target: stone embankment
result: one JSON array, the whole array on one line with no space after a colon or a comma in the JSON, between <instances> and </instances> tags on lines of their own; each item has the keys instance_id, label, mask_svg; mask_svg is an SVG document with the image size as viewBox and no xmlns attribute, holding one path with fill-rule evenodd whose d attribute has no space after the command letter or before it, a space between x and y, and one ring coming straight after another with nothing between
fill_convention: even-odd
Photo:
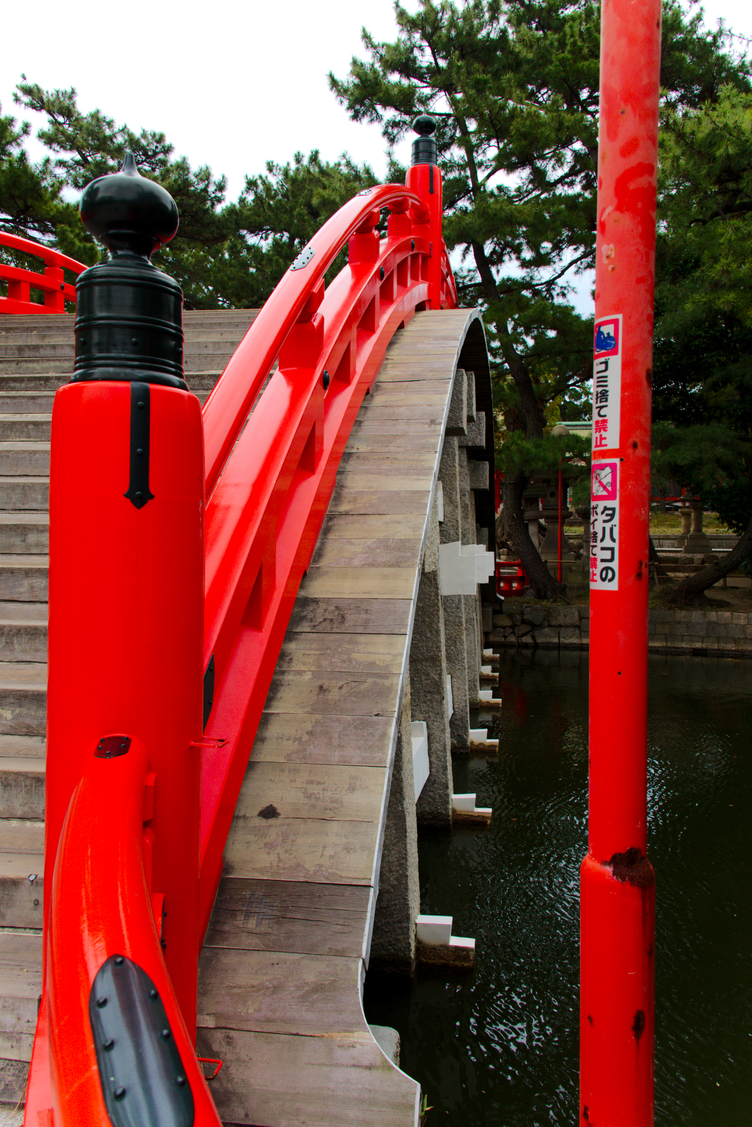
<instances>
[{"instance_id":1,"label":"stone embankment","mask_svg":"<svg viewBox=\"0 0 752 1127\"><path fill-rule=\"evenodd\" d=\"M675 654L703 654L739 657L752 656L752 614L744 611L653 609L649 610L649 648L651 652ZM504 612L493 615L493 629L487 637L487 644L496 647L513 647L579 649L589 646L590 608L585 606L516 605L514 600L506 599Z\"/></svg>"}]
</instances>

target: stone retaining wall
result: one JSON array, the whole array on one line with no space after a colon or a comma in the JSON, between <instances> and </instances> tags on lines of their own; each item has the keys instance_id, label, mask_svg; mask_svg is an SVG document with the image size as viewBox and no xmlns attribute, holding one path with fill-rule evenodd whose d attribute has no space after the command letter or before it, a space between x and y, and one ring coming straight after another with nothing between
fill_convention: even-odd
<instances>
[{"instance_id":1,"label":"stone retaining wall","mask_svg":"<svg viewBox=\"0 0 752 1127\"><path fill-rule=\"evenodd\" d=\"M649 648L651 652L717 654L728 656L752 656L752 613L735 611L655 609L649 610ZM553 606L537 605L515 607L512 599L506 599L506 613L493 615L493 629L487 636L487 643L495 647L587 648L589 644L590 608L586 606Z\"/></svg>"}]
</instances>

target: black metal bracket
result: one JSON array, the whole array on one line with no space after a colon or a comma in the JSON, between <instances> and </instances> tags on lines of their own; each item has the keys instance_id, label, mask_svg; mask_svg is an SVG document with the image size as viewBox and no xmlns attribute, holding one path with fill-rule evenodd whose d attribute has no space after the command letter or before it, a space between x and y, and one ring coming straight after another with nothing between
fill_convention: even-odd
<instances>
[{"instance_id":1,"label":"black metal bracket","mask_svg":"<svg viewBox=\"0 0 752 1127\"><path fill-rule=\"evenodd\" d=\"M131 382L130 441L130 464L129 487L124 496L129 499L136 508L140 509L154 497L149 488L150 403L150 387L148 383Z\"/></svg>"},{"instance_id":2,"label":"black metal bracket","mask_svg":"<svg viewBox=\"0 0 752 1127\"><path fill-rule=\"evenodd\" d=\"M213 703L215 672L214 654L212 654L204 675L203 688L203 728L205 729L210 715Z\"/></svg>"},{"instance_id":3,"label":"black metal bracket","mask_svg":"<svg viewBox=\"0 0 752 1127\"><path fill-rule=\"evenodd\" d=\"M114 1127L193 1127L195 1116L194 1100L164 1005L152 980L138 964L122 955L113 955L102 964L93 982L89 1002L89 1011L101 1085L108 1114Z\"/></svg>"}]
</instances>

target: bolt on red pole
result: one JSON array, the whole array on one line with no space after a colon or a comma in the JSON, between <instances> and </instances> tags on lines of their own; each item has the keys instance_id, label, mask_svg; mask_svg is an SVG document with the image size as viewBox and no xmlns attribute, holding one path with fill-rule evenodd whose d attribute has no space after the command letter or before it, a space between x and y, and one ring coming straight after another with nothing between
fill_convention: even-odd
<instances>
[{"instance_id":1,"label":"bolt on red pole","mask_svg":"<svg viewBox=\"0 0 752 1127\"><path fill-rule=\"evenodd\" d=\"M581 870L580 1124L602 1127L647 1127L653 1123L654 974L654 877L647 853L647 630L652 342L661 0L602 0L600 130L598 179L590 571L590 728L589 849Z\"/></svg>"}]
</instances>

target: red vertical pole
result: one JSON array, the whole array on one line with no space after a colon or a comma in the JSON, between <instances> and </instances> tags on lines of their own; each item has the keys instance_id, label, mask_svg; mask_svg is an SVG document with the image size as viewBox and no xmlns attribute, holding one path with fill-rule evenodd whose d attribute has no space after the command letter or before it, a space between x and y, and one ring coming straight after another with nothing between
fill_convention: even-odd
<instances>
[{"instance_id":1,"label":"red vertical pole","mask_svg":"<svg viewBox=\"0 0 752 1127\"><path fill-rule=\"evenodd\" d=\"M580 1124L643 1127L653 1124L654 946L654 874L647 857L647 627L651 385L661 0L602 0L599 166L598 179L593 451L590 568L591 587L589 849L581 870Z\"/></svg>"}]
</instances>

